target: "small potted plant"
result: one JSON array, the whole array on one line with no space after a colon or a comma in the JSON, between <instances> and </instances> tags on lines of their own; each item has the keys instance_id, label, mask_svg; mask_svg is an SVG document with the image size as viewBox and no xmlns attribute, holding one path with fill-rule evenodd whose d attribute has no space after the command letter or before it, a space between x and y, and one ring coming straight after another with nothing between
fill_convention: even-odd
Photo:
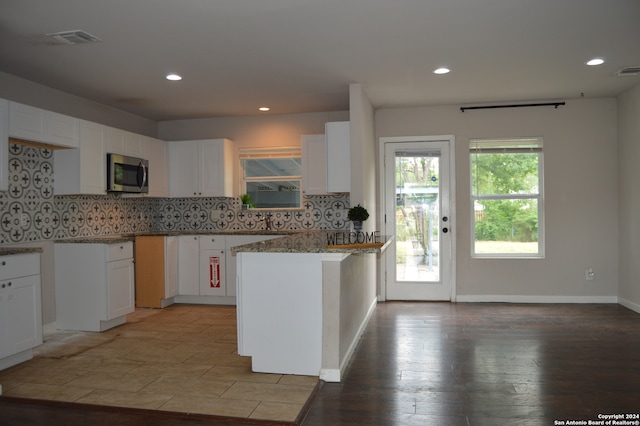
<instances>
[{"instance_id":1,"label":"small potted plant","mask_svg":"<svg viewBox=\"0 0 640 426\"><path fill-rule=\"evenodd\" d=\"M350 208L348 211L347 217L353 224L354 230L358 232L362 230L362 222L366 220L369 216L369 214L365 208L359 204Z\"/></svg>"},{"instance_id":2,"label":"small potted plant","mask_svg":"<svg viewBox=\"0 0 640 426\"><path fill-rule=\"evenodd\" d=\"M246 210L252 207L251 200L251 196L248 194L244 194L240 196L240 198L242 205L242 210Z\"/></svg>"}]
</instances>

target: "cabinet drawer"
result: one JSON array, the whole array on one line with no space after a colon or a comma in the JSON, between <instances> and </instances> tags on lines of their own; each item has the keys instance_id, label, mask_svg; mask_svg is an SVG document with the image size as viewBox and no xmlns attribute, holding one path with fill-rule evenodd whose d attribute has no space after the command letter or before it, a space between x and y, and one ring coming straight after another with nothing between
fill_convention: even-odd
<instances>
[{"instance_id":1,"label":"cabinet drawer","mask_svg":"<svg viewBox=\"0 0 640 426\"><path fill-rule=\"evenodd\" d=\"M215 235L211 235L203 236L205 235L199 237L199 246L200 250L217 249L225 249L225 236Z\"/></svg>"},{"instance_id":2,"label":"cabinet drawer","mask_svg":"<svg viewBox=\"0 0 640 426\"><path fill-rule=\"evenodd\" d=\"M109 244L108 247L107 257L107 261L112 261L124 259L133 258L133 242L125 242L123 243Z\"/></svg>"},{"instance_id":3,"label":"cabinet drawer","mask_svg":"<svg viewBox=\"0 0 640 426\"><path fill-rule=\"evenodd\" d=\"M37 253L30 253L26 254L21 254L4 256L0 256L0 280L12 279L13 278L40 274L40 255Z\"/></svg>"}]
</instances>

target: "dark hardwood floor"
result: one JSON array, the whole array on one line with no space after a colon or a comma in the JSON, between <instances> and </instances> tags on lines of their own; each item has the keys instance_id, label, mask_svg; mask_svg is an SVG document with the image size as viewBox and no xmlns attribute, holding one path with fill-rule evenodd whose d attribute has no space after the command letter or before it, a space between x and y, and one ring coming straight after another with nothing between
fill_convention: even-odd
<instances>
[{"instance_id":1,"label":"dark hardwood floor","mask_svg":"<svg viewBox=\"0 0 640 426\"><path fill-rule=\"evenodd\" d=\"M379 304L359 344L342 383L324 383L302 423L304 426L337 425L553 425L570 420L599 420L598 414L638 415L640 411L640 315L618 305L572 305L437 303L390 302ZM144 411L14 400L0 397L0 425L163 425L258 424L204 416L184 416Z\"/></svg>"}]
</instances>

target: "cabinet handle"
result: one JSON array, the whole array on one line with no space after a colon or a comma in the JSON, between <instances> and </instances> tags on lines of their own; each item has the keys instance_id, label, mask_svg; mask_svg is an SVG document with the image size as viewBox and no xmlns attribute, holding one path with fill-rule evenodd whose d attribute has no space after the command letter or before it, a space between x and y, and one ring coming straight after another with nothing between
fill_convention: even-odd
<instances>
[{"instance_id":1,"label":"cabinet handle","mask_svg":"<svg viewBox=\"0 0 640 426\"><path fill-rule=\"evenodd\" d=\"M12 286L12 282L8 282L7 287L11 287Z\"/></svg>"},{"instance_id":2,"label":"cabinet handle","mask_svg":"<svg viewBox=\"0 0 640 426\"><path fill-rule=\"evenodd\" d=\"M5 288L6 286L6 285L4 282L1 286L1 288Z\"/></svg>"},{"instance_id":3,"label":"cabinet handle","mask_svg":"<svg viewBox=\"0 0 640 426\"><path fill-rule=\"evenodd\" d=\"M4 266L6 265L6 261L2 261L1 265Z\"/></svg>"},{"instance_id":4,"label":"cabinet handle","mask_svg":"<svg viewBox=\"0 0 640 426\"><path fill-rule=\"evenodd\" d=\"M122 250L125 248L122 246L120 246L120 249Z\"/></svg>"}]
</instances>

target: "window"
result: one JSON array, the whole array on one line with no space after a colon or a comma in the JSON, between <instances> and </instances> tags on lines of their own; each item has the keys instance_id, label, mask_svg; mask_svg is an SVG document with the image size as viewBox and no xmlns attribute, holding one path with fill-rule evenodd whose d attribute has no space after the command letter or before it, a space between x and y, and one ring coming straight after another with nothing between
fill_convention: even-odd
<instances>
[{"instance_id":1,"label":"window","mask_svg":"<svg viewBox=\"0 0 640 426\"><path fill-rule=\"evenodd\" d=\"M472 227L472 257L544 257L543 214L543 158L541 138L526 138L524 139L471 139L470 144Z\"/></svg>"},{"instance_id":2,"label":"window","mask_svg":"<svg viewBox=\"0 0 640 426\"><path fill-rule=\"evenodd\" d=\"M285 148L253 149L240 149L240 156L242 176L243 193L249 195L252 207L266 209L301 208L301 194L300 190L301 178L301 148Z\"/></svg>"}]
</instances>

